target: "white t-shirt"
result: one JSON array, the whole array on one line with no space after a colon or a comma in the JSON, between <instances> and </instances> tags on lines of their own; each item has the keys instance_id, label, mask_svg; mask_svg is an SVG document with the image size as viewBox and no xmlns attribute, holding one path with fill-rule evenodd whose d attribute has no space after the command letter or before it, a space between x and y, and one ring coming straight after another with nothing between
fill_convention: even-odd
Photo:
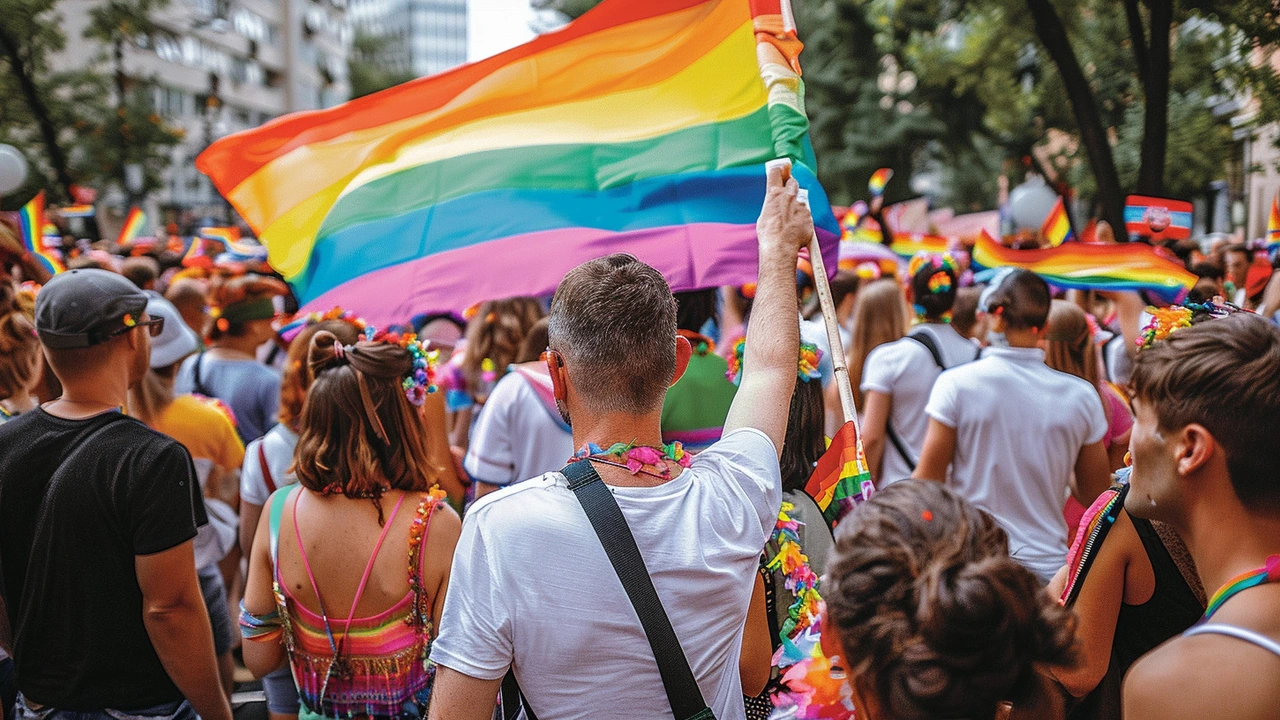
<instances>
[{"instance_id":1,"label":"white t-shirt","mask_svg":"<svg viewBox=\"0 0 1280 720\"><path fill-rule=\"evenodd\" d=\"M541 382L544 393L551 393L551 379L540 373L527 375L521 370L514 370L499 380L479 414L471 430L469 448L464 461L464 468L473 479L490 484L503 486L558 470L564 466L574 451L571 431L532 385Z\"/></svg>"},{"instance_id":2,"label":"white t-shirt","mask_svg":"<svg viewBox=\"0 0 1280 720\"><path fill-rule=\"evenodd\" d=\"M434 643L430 660L476 678L496 680L511 666L535 714L542 720L672 718L655 660L639 620L582 508L561 473L551 473L484 496L467 514L455 555L438 639ZM760 554L776 522L781 503L781 476L774 444L758 429L738 429L696 457L678 477L657 487L610 487L628 523L706 702L720 719L742 718L745 714L739 672L742 634Z\"/></svg>"},{"instance_id":3,"label":"white t-shirt","mask_svg":"<svg viewBox=\"0 0 1280 720\"><path fill-rule=\"evenodd\" d=\"M297 482L296 476L288 471L292 464L294 452L298 441L298 435L282 424L276 424L262 438L253 441L247 446L241 474L241 498L243 502L261 506L265 505L270 493L263 476L259 454L259 445L263 448L271 475L276 488Z\"/></svg>"},{"instance_id":4,"label":"white t-shirt","mask_svg":"<svg viewBox=\"0 0 1280 720\"><path fill-rule=\"evenodd\" d=\"M892 400L890 422L896 434L906 446L913 462L918 462L929 423L925 410L933 384L941 373L929 350L917 340L906 337L893 342L880 345L872 350L864 364L861 392L876 391L890 395ZM914 327L911 334L928 334L933 338L946 366L951 368L973 360L978 352L975 345L946 324L928 324ZM909 478L914 470L886 437L881 471L877 481L882 485Z\"/></svg>"},{"instance_id":5,"label":"white t-shirt","mask_svg":"<svg viewBox=\"0 0 1280 720\"><path fill-rule=\"evenodd\" d=\"M1042 349L988 347L979 360L940 374L934 386L927 407L928 416L958 431L951 483L960 495L992 514L1009 535L1011 555L1047 583L1066 560L1068 531L1063 514L1064 501L1081 448L1104 439L1108 426L1098 391L1081 378L1053 370L1045 364Z\"/></svg>"}]
</instances>

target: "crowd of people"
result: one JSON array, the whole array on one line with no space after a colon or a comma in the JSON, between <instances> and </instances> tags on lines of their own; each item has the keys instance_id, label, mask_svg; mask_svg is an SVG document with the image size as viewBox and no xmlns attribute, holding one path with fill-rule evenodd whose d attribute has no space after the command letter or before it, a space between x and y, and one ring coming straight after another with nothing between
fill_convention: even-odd
<instances>
[{"instance_id":1,"label":"crowd of people","mask_svg":"<svg viewBox=\"0 0 1280 720\"><path fill-rule=\"evenodd\" d=\"M466 313L422 315L376 329L353 308L298 314L289 290L265 264L189 267L163 248L97 248L52 277L0 227L0 690L7 719L227 718L238 663L262 680L272 720L295 718L839 718L1274 718L1280 699L1280 404L1280 287L1263 256L1243 246L1169 248L1201 279L1184 305L1161 306L1135 292L1058 291L1029 270L1005 269L976 284L961 257L923 254L884 278L842 271L830 283L874 492L840 513L824 512L809 483L843 417L838 382L806 257L813 221L785 167L772 167L759 224L759 280L753 285L673 294L659 272L626 253L601 257L568 272L552 298L495 298Z\"/></svg>"}]
</instances>

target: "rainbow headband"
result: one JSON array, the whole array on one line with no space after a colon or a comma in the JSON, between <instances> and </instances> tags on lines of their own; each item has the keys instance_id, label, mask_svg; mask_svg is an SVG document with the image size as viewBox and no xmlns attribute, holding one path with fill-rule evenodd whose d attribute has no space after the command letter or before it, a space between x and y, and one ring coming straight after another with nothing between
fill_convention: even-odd
<instances>
[{"instance_id":1,"label":"rainbow headband","mask_svg":"<svg viewBox=\"0 0 1280 720\"><path fill-rule=\"evenodd\" d=\"M323 321L334 320L342 320L354 326L363 334L368 326L367 322L350 311L346 311L336 306L325 313L313 312L297 318L280 328L278 334L286 343L290 343L306 328Z\"/></svg>"},{"instance_id":2,"label":"rainbow headband","mask_svg":"<svg viewBox=\"0 0 1280 720\"><path fill-rule=\"evenodd\" d=\"M821 378L821 374L818 368L824 353L814 344L801 342L799 347L798 378L805 382ZM745 338L741 338L733 345L733 352L728 359L728 369L725 377L736 385L741 383L743 363L745 348Z\"/></svg>"}]
</instances>

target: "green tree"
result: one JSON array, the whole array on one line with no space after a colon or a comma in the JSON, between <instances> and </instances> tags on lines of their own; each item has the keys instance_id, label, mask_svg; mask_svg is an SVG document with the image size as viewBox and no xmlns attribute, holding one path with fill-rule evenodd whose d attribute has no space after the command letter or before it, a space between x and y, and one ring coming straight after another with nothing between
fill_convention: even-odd
<instances>
[{"instance_id":1,"label":"green tree","mask_svg":"<svg viewBox=\"0 0 1280 720\"><path fill-rule=\"evenodd\" d=\"M364 33L357 32L354 37L348 63L348 74L351 86L351 95L353 99L374 93L414 79L414 74L406 70L395 69L387 59L390 43L387 39Z\"/></svg>"}]
</instances>

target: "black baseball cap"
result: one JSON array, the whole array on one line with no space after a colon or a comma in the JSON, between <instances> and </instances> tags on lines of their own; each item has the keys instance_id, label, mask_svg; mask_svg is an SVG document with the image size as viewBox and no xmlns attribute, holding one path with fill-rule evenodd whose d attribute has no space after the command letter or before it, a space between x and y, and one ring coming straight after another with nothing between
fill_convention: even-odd
<instances>
[{"instance_id":1,"label":"black baseball cap","mask_svg":"<svg viewBox=\"0 0 1280 720\"><path fill-rule=\"evenodd\" d=\"M42 345L52 349L85 348L104 342L139 320L146 310L149 297L123 276L102 269L77 269L57 274L38 291L36 303L36 328Z\"/></svg>"}]
</instances>

